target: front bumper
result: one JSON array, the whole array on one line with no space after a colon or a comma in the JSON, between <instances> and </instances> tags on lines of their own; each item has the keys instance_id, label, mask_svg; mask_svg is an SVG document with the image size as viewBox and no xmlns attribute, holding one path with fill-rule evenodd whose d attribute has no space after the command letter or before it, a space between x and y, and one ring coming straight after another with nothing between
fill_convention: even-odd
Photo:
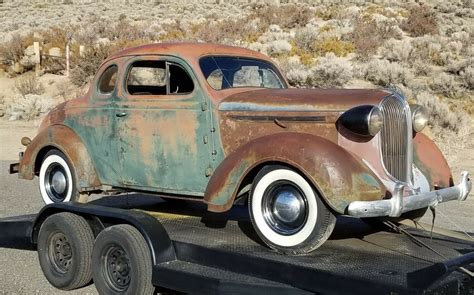
<instances>
[{"instance_id":1,"label":"front bumper","mask_svg":"<svg viewBox=\"0 0 474 295\"><path fill-rule=\"evenodd\" d=\"M398 217L403 213L431 206L435 206L439 203L455 200L462 201L466 199L472 188L472 184L467 171L461 172L461 179L459 184L451 187L423 193L418 193L404 197L404 192L405 186L401 183L397 183L391 198L390 199L374 201L355 201L350 203L347 210L349 215L357 217L379 217L383 216Z\"/></svg>"}]
</instances>

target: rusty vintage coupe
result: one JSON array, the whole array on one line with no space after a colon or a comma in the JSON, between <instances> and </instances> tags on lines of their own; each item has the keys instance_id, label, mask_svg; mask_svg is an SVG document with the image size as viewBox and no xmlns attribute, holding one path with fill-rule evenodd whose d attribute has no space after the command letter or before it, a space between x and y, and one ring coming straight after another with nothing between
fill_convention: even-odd
<instances>
[{"instance_id":1,"label":"rusty vintage coupe","mask_svg":"<svg viewBox=\"0 0 474 295\"><path fill-rule=\"evenodd\" d=\"M422 107L408 104L401 94L387 90L361 90L289 89L286 80L268 57L259 53L241 48L209 44L174 43L148 45L125 50L107 59L100 67L85 97L68 101L57 106L47 115L33 140L23 139L26 151L20 155L20 162L12 165L9 170L24 179L39 177L41 195L45 203L85 200L90 193L113 191L136 191L171 198L187 198L205 203L209 211L222 212L229 210L237 201L247 200L251 219L257 233L268 246L285 253L300 254L314 250L326 240L332 232L337 215L349 215L359 217L421 217L428 207L450 200L465 200L472 188L467 172L462 173L459 184L455 185L447 162L434 143L420 131L427 125L427 114Z\"/></svg>"}]
</instances>

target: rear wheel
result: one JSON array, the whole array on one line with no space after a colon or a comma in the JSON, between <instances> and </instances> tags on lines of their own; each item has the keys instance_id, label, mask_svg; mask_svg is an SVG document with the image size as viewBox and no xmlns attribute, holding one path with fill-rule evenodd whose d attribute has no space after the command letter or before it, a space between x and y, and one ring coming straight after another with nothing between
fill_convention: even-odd
<instances>
[{"instance_id":1,"label":"rear wheel","mask_svg":"<svg viewBox=\"0 0 474 295\"><path fill-rule=\"evenodd\" d=\"M259 237L270 247L280 252L290 254L303 254L313 251L326 241L334 228L336 218L326 206L312 187L301 175L294 171L282 166L268 166L260 171L256 177L249 199L249 209L252 222Z\"/></svg>"},{"instance_id":2,"label":"rear wheel","mask_svg":"<svg viewBox=\"0 0 474 295\"><path fill-rule=\"evenodd\" d=\"M39 175L39 180L40 192L44 202L47 204L74 201L85 201L86 197L84 195L80 195L76 186L76 176L73 167L65 155L60 150L53 149L46 154L42 162Z\"/></svg>"},{"instance_id":3,"label":"rear wheel","mask_svg":"<svg viewBox=\"0 0 474 295\"><path fill-rule=\"evenodd\" d=\"M38 252L40 265L48 281L57 288L64 290L70 290L82 287L91 281L92 274L91 269L91 260L94 238L93 232L85 219L77 215L70 213L57 213L47 218L41 226L38 237Z\"/></svg>"},{"instance_id":4,"label":"rear wheel","mask_svg":"<svg viewBox=\"0 0 474 295\"><path fill-rule=\"evenodd\" d=\"M152 276L152 266L150 250L144 238L137 229L129 225L116 225L105 229L98 236L95 243L92 258L93 277L96 288L100 294L153 294L155 289L152 284L151 280Z\"/></svg>"}]
</instances>

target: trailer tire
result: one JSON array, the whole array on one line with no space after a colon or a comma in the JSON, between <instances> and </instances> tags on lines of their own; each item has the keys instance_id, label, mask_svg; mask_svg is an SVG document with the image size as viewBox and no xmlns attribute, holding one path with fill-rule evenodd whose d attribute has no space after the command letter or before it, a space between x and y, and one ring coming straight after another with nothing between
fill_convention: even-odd
<instances>
[{"instance_id":1,"label":"trailer tire","mask_svg":"<svg viewBox=\"0 0 474 295\"><path fill-rule=\"evenodd\" d=\"M92 277L91 260L94 240L94 236L92 230L87 222L83 217L67 212L53 214L43 222L39 231L38 238L38 253L40 265L44 274L47 279L54 287L64 290L70 290L79 288L84 286L90 282Z\"/></svg>"},{"instance_id":2,"label":"trailer tire","mask_svg":"<svg viewBox=\"0 0 474 295\"><path fill-rule=\"evenodd\" d=\"M105 229L98 235L94 247L92 257L92 268L93 278L97 291L101 294L153 294L155 289L152 283L152 263L150 250L143 236L137 229L130 225L122 224L112 226Z\"/></svg>"},{"instance_id":3,"label":"trailer tire","mask_svg":"<svg viewBox=\"0 0 474 295\"><path fill-rule=\"evenodd\" d=\"M335 226L336 218L309 182L299 173L287 167L276 165L264 167L257 175L248 200L250 217L255 230L263 242L270 247L282 253L296 255L306 254L321 246L329 237Z\"/></svg>"}]
</instances>

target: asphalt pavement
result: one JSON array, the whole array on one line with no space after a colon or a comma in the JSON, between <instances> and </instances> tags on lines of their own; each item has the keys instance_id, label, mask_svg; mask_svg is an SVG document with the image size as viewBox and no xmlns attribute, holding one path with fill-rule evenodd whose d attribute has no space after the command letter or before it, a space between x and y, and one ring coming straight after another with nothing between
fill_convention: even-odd
<instances>
[{"instance_id":1,"label":"asphalt pavement","mask_svg":"<svg viewBox=\"0 0 474 295\"><path fill-rule=\"evenodd\" d=\"M61 291L52 287L43 275L39 265L37 254L35 249L25 249L21 250L6 248L2 247L21 247L25 245L10 245L7 241L0 241L0 274L0 294L68 294L73 295L94 294L98 294L93 285L77 290L66 292ZM19 180L17 175L8 175L8 162L0 160L0 218L18 215L37 213L41 209L44 204L39 195L37 181Z\"/></svg>"}]
</instances>

